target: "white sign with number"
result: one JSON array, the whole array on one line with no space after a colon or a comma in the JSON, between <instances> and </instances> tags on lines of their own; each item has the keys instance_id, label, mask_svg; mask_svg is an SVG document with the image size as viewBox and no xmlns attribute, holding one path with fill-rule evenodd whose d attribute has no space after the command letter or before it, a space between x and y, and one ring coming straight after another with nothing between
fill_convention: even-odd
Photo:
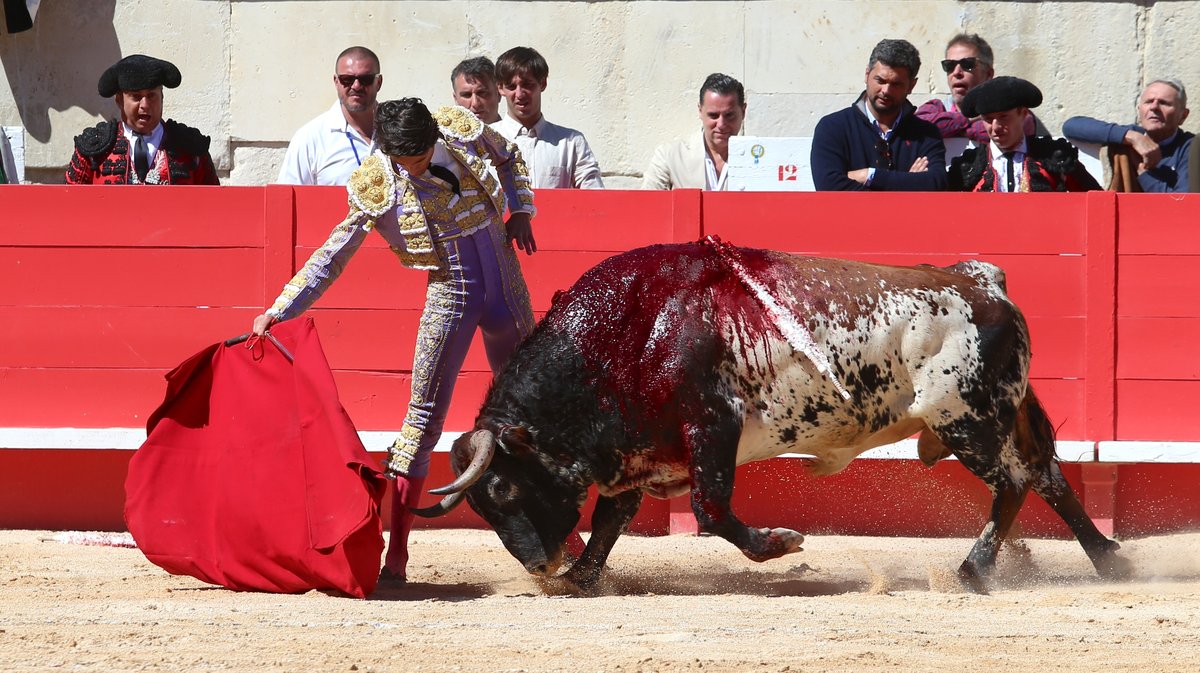
<instances>
[{"instance_id":1,"label":"white sign with number","mask_svg":"<svg viewBox=\"0 0 1200 673\"><path fill-rule=\"evenodd\" d=\"M726 191L814 191L810 167L811 137L768 137L736 136L730 138Z\"/></svg>"}]
</instances>

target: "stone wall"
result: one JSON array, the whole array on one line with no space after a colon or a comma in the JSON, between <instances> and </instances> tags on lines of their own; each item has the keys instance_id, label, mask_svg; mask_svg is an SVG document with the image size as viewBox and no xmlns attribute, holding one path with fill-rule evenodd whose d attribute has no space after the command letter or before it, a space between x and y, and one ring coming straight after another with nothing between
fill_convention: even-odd
<instances>
[{"instance_id":1,"label":"stone wall","mask_svg":"<svg viewBox=\"0 0 1200 673\"><path fill-rule=\"evenodd\" d=\"M380 54L385 78L381 98L417 95L436 105L450 101L449 71L462 58L482 54L493 58L513 45L534 46L552 66L543 106L549 119L584 131L611 187L635 187L655 144L697 128L696 92L705 75L718 70L739 78L746 85L750 106L744 132L759 135L810 135L819 117L849 103L861 89L869 49L882 37L904 37L919 47L924 61L913 100L918 103L947 91L938 65L946 39L963 30L983 34L996 50L998 74L1017 74L1038 83L1048 99L1036 113L1054 134L1068 116L1085 113L1115 121L1133 121L1133 100L1145 82L1168 74L1195 86L1200 80L1200 61L1184 58L1186 41L1200 28L1200 1L1022 2L966 2L951 0L714 1L700 2L443 1L353 2L198 0L44 0L30 32L0 35L0 124L27 128L27 179L37 182L61 182L75 133L117 111L114 104L95 93L98 74L125 54L144 52L174 61L184 74L182 87L166 93L166 116L198 127L213 137L213 157L227 184L262 184L273 179L291 133L333 103L332 63L343 47L362 43ZM1195 118L1184 126L1196 131L1200 124Z\"/></svg>"}]
</instances>

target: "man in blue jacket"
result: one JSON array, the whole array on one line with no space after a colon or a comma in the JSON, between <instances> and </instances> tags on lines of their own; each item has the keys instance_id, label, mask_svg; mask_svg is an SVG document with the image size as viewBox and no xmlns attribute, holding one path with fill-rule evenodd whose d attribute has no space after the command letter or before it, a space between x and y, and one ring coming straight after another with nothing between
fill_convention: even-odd
<instances>
[{"instance_id":1,"label":"man in blue jacket","mask_svg":"<svg viewBox=\"0 0 1200 673\"><path fill-rule=\"evenodd\" d=\"M1189 155L1194 135L1179 128L1188 115L1186 92L1182 83L1171 78L1152 81L1138 98L1138 125L1120 125L1082 116L1072 117L1063 126L1063 133L1072 140L1119 146L1124 145L1131 149L1130 156L1137 161L1137 182L1143 192L1189 192Z\"/></svg>"},{"instance_id":2,"label":"man in blue jacket","mask_svg":"<svg viewBox=\"0 0 1200 673\"><path fill-rule=\"evenodd\" d=\"M945 149L941 136L936 126L917 117L908 97L914 89L920 67L920 57L916 47L904 40L886 39L879 42L872 51L866 72L866 89L851 106L823 117L816 126L811 149L811 166L815 188L819 191L940 191L946 187Z\"/></svg>"}]
</instances>

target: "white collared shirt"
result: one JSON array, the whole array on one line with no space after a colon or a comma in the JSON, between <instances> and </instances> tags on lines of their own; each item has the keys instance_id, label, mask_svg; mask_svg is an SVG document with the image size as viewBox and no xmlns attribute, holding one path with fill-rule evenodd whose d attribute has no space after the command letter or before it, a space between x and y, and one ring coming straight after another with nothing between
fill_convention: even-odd
<instances>
[{"instance_id":1,"label":"white collared shirt","mask_svg":"<svg viewBox=\"0 0 1200 673\"><path fill-rule=\"evenodd\" d=\"M335 101L331 108L300 128L291 140L276 183L308 185L346 185L352 173L370 153L371 139L363 136L350 125L343 114L340 101Z\"/></svg>"},{"instance_id":2,"label":"white collared shirt","mask_svg":"<svg viewBox=\"0 0 1200 673\"><path fill-rule=\"evenodd\" d=\"M154 158L159 148L161 147L164 134L164 127L161 121L150 134L144 137L147 148L147 154L150 166L154 166ZM136 140L138 136L137 132L122 121L123 131L129 143L129 154L131 161L134 156Z\"/></svg>"},{"instance_id":3,"label":"white collared shirt","mask_svg":"<svg viewBox=\"0 0 1200 673\"><path fill-rule=\"evenodd\" d=\"M528 168L534 189L549 188L571 188L600 189L604 188L598 163L585 138L579 131L548 122L543 115L533 127L527 128L511 117L506 117L490 125L503 136L516 144Z\"/></svg>"},{"instance_id":4,"label":"white collared shirt","mask_svg":"<svg viewBox=\"0 0 1200 673\"><path fill-rule=\"evenodd\" d=\"M1004 156L1005 151L1000 149L995 142L988 144L991 162L996 175L995 192L1008 192L1008 159ZM1013 165L1014 173L1013 177L1014 191L1020 191L1020 187L1024 169L1024 161L1027 150L1026 140L1023 136L1021 141L1013 150Z\"/></svg>"},{"instance_id":5,"label":"white collared shirt","mask_svg":"<svg viewBox=\"0 0 1200 673\"><path fill-rule=\"evenodd\" d=\"M705 162L705 190L712 191L725 191L729 165L727 160L718 176L715 164L705 144L704 154Z\"/></svg>"}]
</instances>

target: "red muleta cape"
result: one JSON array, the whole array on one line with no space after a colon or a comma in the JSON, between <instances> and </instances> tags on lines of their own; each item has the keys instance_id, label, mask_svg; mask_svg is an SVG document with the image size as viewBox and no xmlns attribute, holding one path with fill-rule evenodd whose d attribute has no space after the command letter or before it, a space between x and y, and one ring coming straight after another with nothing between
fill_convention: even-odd
<instances>
[{"instance_id":1,"label":"red muleta cape","mask_svg":"<svg viewBox=\"0 0 1200 673\"><path fill-rule=\"evenodd\" d=\"M371 593L376 586L383 547L380 502L387 483L363 446L352 423L338 399L335 384L310 317L277 324L271 332L294 357L293 363L269 340L259 340L255 346L213 344L168 373L166 399L147 421L148 438L132 458L126 481L125 523L148 560L174 574L187 575L232 589L291 593L328 588L361 598Z\"/></svg>"}]
</instances>

